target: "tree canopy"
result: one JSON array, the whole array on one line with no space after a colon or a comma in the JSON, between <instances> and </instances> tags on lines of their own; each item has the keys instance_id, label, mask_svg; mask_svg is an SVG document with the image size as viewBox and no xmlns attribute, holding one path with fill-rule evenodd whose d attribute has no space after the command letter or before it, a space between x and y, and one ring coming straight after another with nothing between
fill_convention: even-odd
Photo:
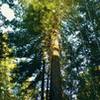
<instances>
[{"instance_id":1,"label":"tree canopy","mask_svg":"<svg viewBox=\"0 0 100 100\"><path fill-rule=\"evenodd\" d=\"M100 96L100 37L100 0L15 0L17 1L11 0L1 0L0 3L0 77L0 92L1 100L60 100L99 100Z\"/></svg>"}]
</instances>

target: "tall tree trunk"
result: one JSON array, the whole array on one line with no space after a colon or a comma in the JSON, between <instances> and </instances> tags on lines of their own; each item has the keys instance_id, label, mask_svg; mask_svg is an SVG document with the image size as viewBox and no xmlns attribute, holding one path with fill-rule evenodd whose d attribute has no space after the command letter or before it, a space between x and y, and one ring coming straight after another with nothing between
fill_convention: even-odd
<instances>
[{"instance_id":1,"label":"tall tree trunk","mask_svg":"<svg viewBox=\"0 0 100 100\"><path fill-rule=\"evenodd\" d=\"M62 90L61 85L62 87L61 79L60 64L60 54L59 39L59 32L55 29L53 29L51 33L51 76L50 91L50 100L62 100Z\"/></svg>"},{"instance_id":2,"label":"tall tree trunk","mask_svg":"<svg viewBox=\"0 0 100 100\"><path fill-rule=\"evenodd\" d=\"M49 95L50 97L49 92L49 71L47 77L47 78L46 91L46 100L49 100Z\"/></svg>"},{"instance_id":3,"label":"tall tree trunk","mask_svg":"<svg viewBox=\"0 0 100 100\"><path fill-rule=\"evenodd\" d=\"M45 61L43 59L43 71L42 78L41 91L41 100L44 100L44 85L45 77L44 79L45 75Z\"/></svg>"}]
</instances>

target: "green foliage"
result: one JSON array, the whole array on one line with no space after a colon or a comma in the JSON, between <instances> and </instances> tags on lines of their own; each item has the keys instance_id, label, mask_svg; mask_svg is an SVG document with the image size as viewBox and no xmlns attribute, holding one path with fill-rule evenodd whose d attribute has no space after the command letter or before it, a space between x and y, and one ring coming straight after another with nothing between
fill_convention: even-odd
<instances>
[{"instance_id":1,"label":"green foliage","mask_svg":"<svg viewBox=\"0 0 100 100\"><path fill-rule=\"evenodd\" d=\"M8 34L7 33L3 33L1 37L0 36L1 40L1 48L2 46L1 51L0 66L0 77L1 75L0 80L0 92L1 100L5 100L3 99L7 100L11 100L15 98L12 92L13 83L12 85L10 81L11 81L11 75L10 77L11 72L10 74L11 70L17 65L14 63L14 59L10 57L11 50L8 46Z\"/></svg>"},{"instance_id":2,"label":"green foliage","mask_svg":"<svg viewBox=\"0 0 100 100\"><path fill-rule=\"evenodd\" d=\"M67 93L66 94L69 93L69 97L69 98L73 98L73 94L75 94L77 99L89 100L89 99L93 100L95 99L99 99L99 94L98 94L100 91L98 91L99 85L100 87L99 80L99 73L100 73L99 69L100 61L99 57L100 47L100 43L99 39L100 35L98 30L99 24L96 20L99 20L98 13L97 15L96 11L98 12L100 9L97 10L97 6L99 3L97 4L97 2L92 0L80 0L82 1L78 1L76 8L73 11L75 12L72 12L67 20L62 23L64 25L62 30L64 30L63 32L67 34L62 35L63 39L63 43L64 47L62 48L66 51L65 54L66 57L65 62L66 60L69 61L65 63L66 74L65 76L67 80L64 80L64 84L67 84L67 90L66 88ZM97 84L95 83L96 81L97 83ZM93 70L98 70L96 71ZM73 91L70 93L69 92ZM67 49L65 48L67 47ZM97 81L98 79L98 83ZM65 46L66 44L66 47Z\"/></svg>"},{"instance_id":3,"label":"green foliage","mask_svg":"<svg viewBox=\"0 0 100 100\"><path fill-rule=\"evenodd\" d=\"M60 42L60 46L61 54L60 59L63 83L63 91L64 99L91 100L99 99L100 89L100 51L100 13L100 4L99 0L19 0L19 7L13 7L10 5L16 12L16 18L14 22L12 21L11 23L5 22L5 25L9 25L13 24L14 34L0 33L0 90L0 94L1 100L34 100L42 95L41 91L41 85L43 78L45 82L46 85L46 78L50 79L48 76L50 68L50 59L47 53L49 51L50 41L49 33L51 32L53 28L60 30L61 35ZM47 61L45 65L47 71L44 73L43 68L43 53L45 53L45 60ZM44 94L46 94L47 87L45 86ZM35 78L31 81L28 80L33 77ZM18 8L22 7L22 11ZM50 86L48 86L48 90L50 90ZM20 21L17 20L20 16ZM22 60L23 58L28 60ZM13 53L13 58L12 56ZM15 63L16 60L16 65Z\"/></svg>"}]
</instances>

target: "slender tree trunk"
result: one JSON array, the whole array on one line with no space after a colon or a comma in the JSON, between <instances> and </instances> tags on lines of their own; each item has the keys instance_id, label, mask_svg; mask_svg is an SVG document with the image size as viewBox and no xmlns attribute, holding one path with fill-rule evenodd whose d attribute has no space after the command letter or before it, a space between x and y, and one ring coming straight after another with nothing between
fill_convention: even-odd
<instances>
[{"instance_id":1,"label":"slender tree trunk","mask_svg":"<svg viewBox=\"0 0 100 100\"><path fill-rule=\"evenodd\" d=\"M46 92L46 100L49 100L49 72L47 76L47 81Z\"/></svg>"},{"instance_id":2,"label":"slender tree trunk","mask_svg":"<svg viewBox=\"0 0 100 100\"><path fill-rule=\"evenodd\" d=\"M61 85L62 87L61 79L60 64L60 54L59 39L59 33L55 28L51 33L51 76L50 91L50 100L63 100L62 97L62 90Z\"/></svg>"},{"instance_id":3,"label":"slender tree trunk","mask_svg":"<svg viewBox=\"0 0 100 100\"><path fill-rule=\"evenodd\" d=\"M41 91L41 100L44 100L44 85L45 77L44 79L45 75L44 76L45 72L45 61L43 61L43 71L42 78Z\"/></svg>"}]
</instances>

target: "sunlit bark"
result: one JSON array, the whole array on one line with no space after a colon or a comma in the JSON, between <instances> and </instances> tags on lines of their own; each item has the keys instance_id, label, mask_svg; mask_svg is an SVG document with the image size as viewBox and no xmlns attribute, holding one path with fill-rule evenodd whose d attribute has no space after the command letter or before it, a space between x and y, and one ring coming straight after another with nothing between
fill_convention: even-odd
<instances>
[{"instance_id":1,"label":"sunlit bark","mask_svg":"<svg viewBox=\"0 0 100 100\"><path fill-rule=\"evenodd\" d=\"M62 100L62 90L61 85L62 87L61 78L60 66L61 68L60 63L60 49L59 45L60 47L59 42L59 34L58 30L54 29L53 29L51 33L51 56L50 54L51 58L51 78L50 93L50 100Z\"/></svg>"}]
</instances>

